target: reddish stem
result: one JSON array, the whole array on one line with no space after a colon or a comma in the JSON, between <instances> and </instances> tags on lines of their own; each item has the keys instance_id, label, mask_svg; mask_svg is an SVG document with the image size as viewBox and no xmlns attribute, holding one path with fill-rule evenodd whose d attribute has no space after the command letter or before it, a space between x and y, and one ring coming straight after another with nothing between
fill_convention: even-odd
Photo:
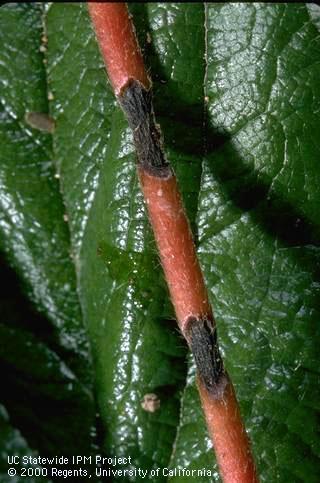
<instances>
[{"instance_id":1,"label":"reddish stem","mask_svg":"<svg viewBox=\"0 0 320 483\"><path fill-rule=\"evenodd\" d=\"M188 341L188 321L192 316L196 319L205 317L210 320L212 313L198 260L196 254L191 232L177 185L176 177L160 178L147 174L144 169L139 169L139 175L148 210L150 221L152 225L173 304L175 309L181 331ZM233 386L226 373L220 383L217 391L213 396L198 377L198 387L209 433L213 443L222 478L225 483L253 483L258 481L249 441L241 417Z\"/></svg>"},{"instance_id":2,"label":"reddish stem","mask_svg":"<svg viewBox=\"0 0 320 483\"><path fill-rule=\"evenodd\" d=\"M138 172L163 267L180 328L195 356L198 370L198 387L209 432L213 443L222 477L225 483L254 483L258 481L247 435L244 428L234 390L230 380L222 365L215 339L215 324L192 236L177 184L176 177L165 161L159 140L159 134L153 119L153 112L148 93L151 87L151 82L146 72L132 23L129 17L126 5L122 3L89 3L89 9L96 32L100 48L115 92L133 130L139 161Z\"/></svg>"},{"instance_id":3,"label":"reddish stem","mask_svg":"<svg viewBox=\"0 0 320 483\"><path fill-rule=\"evenodd\" d=\"M230 380L226 375L225 387L221 398L213 398L198 378L198 387L209 433L211 437L223 482L226 483L253 483L258 482L256 471L250 448L250 442L244 427L234 389Z\"/></svg>"},{"instance_id":4,"label":"reddish stem","mask_svg":"<svg viewBox=\"0 0 320 483\"><path fill-rule=\"evenodd\" d=\"M88 2L88 7L95 29L102 55L107 68L108 74L116 95L119 95L122 87L126 85L130 79L134 79L139 80L147 89L152 85L146 71L141 53L128 12L126 3L104 3Z\"/></svg>"},{"instance_id":5,"label":"reddish stem","mask_svg":"<svg viewBox=\"0 0 320 483\"><path fill-rule=\"evenodd\" d=\"M162 264L181 331L185 333L190 317L201 318L206 317L212 320L212 314L202 274L196 254L191 231L185 214L175 175L170 175L163 179L148 173L143 169L139 168L139 176L156 240Z\"/></svg>"}]
</instances>

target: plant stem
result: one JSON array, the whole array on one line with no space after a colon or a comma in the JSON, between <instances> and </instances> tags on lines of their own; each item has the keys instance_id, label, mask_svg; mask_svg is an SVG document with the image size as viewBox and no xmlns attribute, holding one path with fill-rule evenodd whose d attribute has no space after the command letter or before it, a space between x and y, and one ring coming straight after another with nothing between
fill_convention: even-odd
<instances>
[{"instance_id":1,"label":"plant stem","mask_svg":"<svg viewBox=\"0 0 320 483\"><path fill-rule=\"evenodd\" d=\"M100 49L107 66L109 77L114 89L116 95L119 95L122 88L130 78L138 80L144 85L146 89L150 88L151 83L146 72L142 56L134 34L132 30L132 23L125 3L110 3L106 5L102 3L88 2L88 7L96 32Z\"/></svg>"},{"instance_id":2,"label":"plant stem","mask_svg":"<svg viewBox=\"0 0 320 483\"><path fill-rule=\"evenodd\" d=\"M180 329L193 353L197 367L197 383L208 428L213 444L222 478L225 483L253 483L258 481L248 438L243 425L233 386L224 368L218 348L215 323L188 220L186 216L175 175L164 156L160 131L155 122L152 103L151 82L145 69L143 60L126 5L122 3L90 3L88 5L100 47L114 91L132 129L138 157L138 172L151 223Z\"/></svg>"}]
</instances>

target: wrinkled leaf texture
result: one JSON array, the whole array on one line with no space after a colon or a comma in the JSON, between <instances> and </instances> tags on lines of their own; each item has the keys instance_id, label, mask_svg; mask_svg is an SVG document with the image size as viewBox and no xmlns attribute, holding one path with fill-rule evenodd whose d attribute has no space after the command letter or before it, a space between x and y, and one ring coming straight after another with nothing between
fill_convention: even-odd
<instances>
[{"instance_id":1,"label":"wrinkled leaf texture","mask_svg":"<svg viewBox=\"0 0 320 483\"><path fill-rule=\"evenodd\" d=\"M131 134L109 86L85 4L7 4L0 9L1 153L0 232L2 281L0 330L1 398L1 481L6 482L6 454L101 454L132 457L133 467L147 469L162 467L213 470L219 480L194 381L194 364L177 329L137 179ZM130 7L146 61L153 77L155 110L164 134L166 152L176 171L192 227L218 325L222 351L238 395L262 481L318 482L319 466L319 370L317 348L319 341L319 186L320 182L319 149L320 126L319 111L320 63L319 8L311 4L268 4L132 3ZM29 112L49 113L56 120L54 133L43 132L29 125L24 115ZM161 401L160 409L152 414L142 409L141 402L146 393L155 393ZM212 481L206 476L188 477L177 474L149 481Z\"/></svg>"}]
</instances>

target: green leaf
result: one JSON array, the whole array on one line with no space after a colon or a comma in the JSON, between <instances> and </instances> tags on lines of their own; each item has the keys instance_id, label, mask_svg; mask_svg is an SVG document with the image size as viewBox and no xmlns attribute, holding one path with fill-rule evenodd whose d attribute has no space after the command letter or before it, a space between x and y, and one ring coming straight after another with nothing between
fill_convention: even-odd
<instances>
[{"instance_id":1,"label":"green leaf","mask_svg":"<svg viewBox=\"0 0 320 483\"><path fill-rule=\"evenodd\" d=\"M0 353L3 371L10 369L10 391L1 400L9 412L11 423L34 450L52 452L59 442L75 454L74 440L90 448L94 408L91 392L95 392L100 421L99 451L110 456L132 456L131 468L170 467L173 474L148 481L210 481L219 479L194 382L194 365L190 356L187 373L185 345L178 333L136 175L132 136L110 89L85 4L52 4L46 6L22 4L0 8L1 147L1 247L25 288L22 294L12 270L3 265L3 277L11 281L4 293L0 329L5 344ZM317 482L320 443L316 425L319 414L319 370L317 362L319 303L319 147L319 9L313 5L244 3L236 4L130 3L138 37L153 79L155 111L164 134L166 154L174 165L195 236L217 322L224 359L234 382L262 481ZM44 133L26 123L25 113L49 111L56 127ZM43 438L31 433L32 411L44 405L49 409L51 423L42 425ZM157 394L161 408L152 413L144 410L141 403L148 392ZM212 470L212 476L184 474L174 470ZM75 407L73 416L59 416L59 403L65 408ZM27 395L23 406L16 395L23 390ZM14 444L14 429L6 429ZM94 358L91 368L89 344Z\"/></svg>"},{"instance_id":2,"label":"green leaf","mask_svg":"<svg viewBox=\"0 0 320 483\"><path fill-rule=\"evenodd\" d=\"M50 136L30 127L26 120L26 114L32 112L48 113L46 94L47 86L42 54L39 49L42 32L42 8L37 5L20 4L1 7L0 26L1 50L0 54L1 100L1 164L0 168L1 190L0 246L10 263L16 270L27 294L39 312L30 306L20 288L16 275L1 263L1 277L2 281L0 330L1 334L0 360L5 391L1 394L1 400L7 408L10 416L33 446L46 454L71 454L75 451L90 452L92 443L91 431L95 421L95 411L92 393L92 374L86 332L84 328L77 295L74 268L71 261L68 229L63 219L64 209L53 167L51 141ZM83 423L79 429L79 419ZM13 55L16 62L11 61Z\"/></svg>"},{"instance_id":3,"label":"green leaf","mask_svg":"<svg viewBox=\"0 0 320 483\"><path fill-rule=\"evenodd\" d=\"M316 422L319 407L316 388L319 382L317 347L319 339L319 223L317 211L319 174L318 162L319 150L316 140L319 135L319 97L316 91L320 72L319 53L319 33L305 5L285 5L240 4L236 5L208 5L206 9L207 41L207 57L206 94L209 98L206 136L208 151L204 159L198 212L199 250L219 329L219 334L228 369L235 384L247 428L250 433L262 481L316 481L318 477L319 439ZM183 399L182 425L179 430L175 458L172 464L182 466L188 463L186 453L190 439L190 415L198 403L192 379ZM205 431L203 427L193 447L193 452L203 459L206 449L203 443ZM210 465L211 454L206 461Z\"/></svg>"}]
</instances>

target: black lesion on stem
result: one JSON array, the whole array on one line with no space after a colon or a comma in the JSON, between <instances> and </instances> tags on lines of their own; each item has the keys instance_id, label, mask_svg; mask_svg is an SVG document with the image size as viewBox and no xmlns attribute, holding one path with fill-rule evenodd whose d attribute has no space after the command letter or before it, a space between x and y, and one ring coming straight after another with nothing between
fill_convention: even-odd
<instances>
[{"instance_id":1,"label":"black lesion on stem","mask_svg":"<svg viewBox=\"0 0 320 483\"><path fill-rule=\"evenodd\" d=\"M190 317L187 322L186 337L189 345L194 357L198 372L199 377L209 392L213 393L217 392L218 387L225 373L222 359L221 357L217 340L217 332L214 324L211 319L205 318L198 319L194 317Z\"/></svg>"},{"instance_id":2,"label":"black lesion on stem","mask_svg":"<svg viewBox=\"0 0 320 483\"><path fill-rule=\"evenodd\" d=\"M160 128L156 125L152 101L152 93L151 89L147 90L139 81L131 79L122 90L118 98L120 104L127 118L129 125L133 132L134 141L138 159L138 165L154 176L163 177L169 176L172 172L164 153ZM216 329L213 321L208 318L204 318L198 319L194 317L190 317L187 323L187 328L184 335L194 356L198 371L198 375L201 380L209 392L213 395L220 395L225 372L221 356L218 347Z\"/></svg>"},{"instance_id":3,"label":"black lesion on stem","mask_svg":"<svg viewBox=\"0 0 320 483\"><path fill-rule=\"evenodd\" d=\"M166 177L172 173L164 154L161 131L155 120L152 99L152 93L151 89L147 90L139 81L131 79L123 89L118 98L120 105L126 116L129 124L133 132L134 141L139 165L155 176Z\"/></svg>"}]
</instances>

